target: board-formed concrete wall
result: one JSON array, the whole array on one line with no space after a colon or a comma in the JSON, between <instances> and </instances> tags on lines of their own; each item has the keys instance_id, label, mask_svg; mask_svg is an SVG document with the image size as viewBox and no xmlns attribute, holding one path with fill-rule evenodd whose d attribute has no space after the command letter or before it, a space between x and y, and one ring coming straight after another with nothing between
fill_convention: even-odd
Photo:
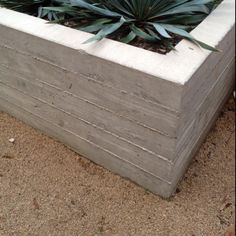
<instances>
[{"instance_id":1,"label":"board-formed concrete wall","mask_svg":"<svg viewBox=\"0 0 236 236\"><path fill-rule=\"evenodd\" d=\"M214 53L201 49L184 40L176 46L177 52L171 52L165 56L106 39L99 43L90 45L81 44L91 35L58 25L49 25L43 20L4 9L0 9L0 110L7 112L51 136L61 141L79 153L114 172L126 177L143 186L147 189L164 197L169 197L174 191L188 164L212 125L217 116L218 112L232 90L234 81L234 32L235 28L234 17L234 0L225 0L213 13L191 33L197 37L219 48L222 52Z\"/></svg>"}]
</instances>

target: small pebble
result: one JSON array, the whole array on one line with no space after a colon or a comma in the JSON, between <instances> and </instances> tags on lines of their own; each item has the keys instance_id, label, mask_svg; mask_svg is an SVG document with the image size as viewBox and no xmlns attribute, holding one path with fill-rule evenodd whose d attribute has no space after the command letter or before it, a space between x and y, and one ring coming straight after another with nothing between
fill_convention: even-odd
<instances>
[{"instance_id":1,"label":"small pebble","mask_svg":"<svg viewBox=\"0 0 236 236\"><path fill-rule=\"evenodd\" d=\"M10 138L9 141L9 142L14 143L15 141L15 139L14 138Z\"/></svg>"}]
</instances>

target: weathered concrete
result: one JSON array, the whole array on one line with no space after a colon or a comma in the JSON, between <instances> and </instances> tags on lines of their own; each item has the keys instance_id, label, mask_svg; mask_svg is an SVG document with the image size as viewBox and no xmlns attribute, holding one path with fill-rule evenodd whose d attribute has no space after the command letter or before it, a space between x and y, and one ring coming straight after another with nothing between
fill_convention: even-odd
<instances>
[{"instance_id":1,"label":"weathered concrete","mask_svg":"<svg viewBox=\"0 0 236 236\"><path fill-rule=\"evenodd\" d=\"M213 13L192 32L195 37L219 48L223 52L215 53L201 49L189 42L184 40L176 46L177 52L172 51L165 56L107 39L95 44L86 45L82 44L91 35L58 25L47 25L44 20L0 8L0 108L63 142L81 154L101 165L123 176L127 177L148 189L165 197L169 197L174 191L189 162L204 138L217 116L219 110L231 91L234 80L234 32L235 28L234 9L234 0L225 0Z\"/></svg>"}]
</instances>

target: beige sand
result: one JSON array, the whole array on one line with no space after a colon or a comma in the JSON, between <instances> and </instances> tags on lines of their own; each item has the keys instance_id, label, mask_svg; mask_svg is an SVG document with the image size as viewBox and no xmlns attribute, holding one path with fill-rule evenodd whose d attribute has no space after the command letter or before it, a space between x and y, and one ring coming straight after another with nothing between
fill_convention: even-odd
<instances>
[{"instance_id":1,"label":"beige sand","mask_svg":"<svg viewBox=\"0 0 236 236\"><path fill-rule=\"evenodd\" d=\"M6 236L11 235L17 236L28 235L83 236L103 235L110 236L116 235L121 236L131 235L142 236L212 236L223 235L229 225L233 223L234 215L234 134L234 117L235 113L234 100L231 98L218 120L215 126L190 167L188 172L178 188L178 193L168 201L162 199L126 180L119 177L81 157L63 145L4 113L0 113L0 235ZM15 143L9 142L9 138L15 138Z\"/></svg>"}]
</instances>

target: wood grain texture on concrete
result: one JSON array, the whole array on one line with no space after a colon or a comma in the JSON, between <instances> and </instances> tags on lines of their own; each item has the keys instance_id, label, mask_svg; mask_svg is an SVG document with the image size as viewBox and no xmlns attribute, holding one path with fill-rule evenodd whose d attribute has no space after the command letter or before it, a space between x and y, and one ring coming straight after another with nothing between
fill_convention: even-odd
<instances>
[{"instance_id":1,"label":"wood grain texture on concrete","mask_svg":"<svg viewBox=\"0 0 236 236\"><path fill-rule=\"evenodd\" d=\"M107 39L97 44L87 45L82 44L90 35L86 33L57 25L45 24L44 20L0 8L0 108L63 142L84 156L122 176L126 177L152 191L165 197L171 196L189 163L217 116L223 104L233 89L235 66L234 43L235 37L234 0L224 0L222 4L191 33L195 36L222 50L217 53L201 49L184 40L176 46L177 52L173 51L166 55L162 55ZM224 21L219 21L224 15Z\"/></svg>"}]
</instances>

